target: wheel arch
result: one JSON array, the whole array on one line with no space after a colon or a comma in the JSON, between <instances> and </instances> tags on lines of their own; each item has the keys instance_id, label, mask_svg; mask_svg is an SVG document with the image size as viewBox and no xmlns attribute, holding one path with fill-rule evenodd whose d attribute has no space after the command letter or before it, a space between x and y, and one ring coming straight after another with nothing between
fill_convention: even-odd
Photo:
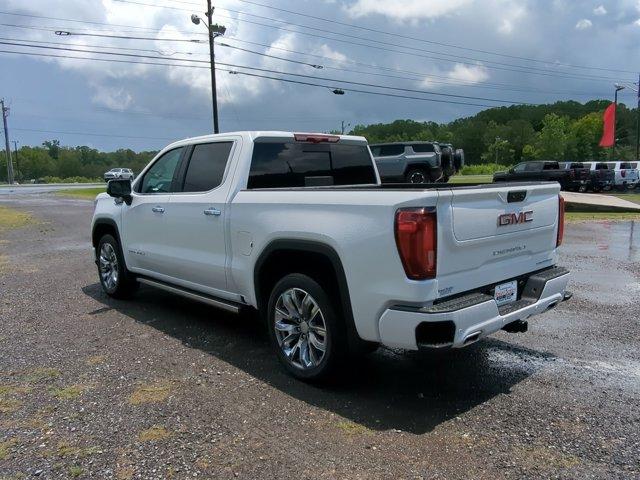
<instances>
[{"instance_id":1,"label":"wheel arch","mask_svg":"<svg viewBox=\"0 0 640 480\"><path fill-rule=\"evenodd\" d=\"M101 237L107 234L112 234L116 238L122 249L122 244L121 239L119 234L119 230L115 220L108 218L98 218L94 223L92 230L92 244L95 249L97 247Z\"/></svg>"},{"instance_id":2,"label":"wheel arch","mask_svg":"<svg viewBox=\"0 0 640 480\"><path fill-rule=\"evenodd\" d=\"M347 331L350 348L358 348L364 342L358 335L354 320L349 290L343 265L339 255L334 248L325 243L309 240L287 239L279 239L271 242L264 248L254 266L254 284L256 304L259 311L265 319L270 292L276 282L289 273L300 273L308 275L321 283L336 300L336 307L340 308L344 318ZM304 258L305 264L300 262Z\"/></svg>"}]
</instances>

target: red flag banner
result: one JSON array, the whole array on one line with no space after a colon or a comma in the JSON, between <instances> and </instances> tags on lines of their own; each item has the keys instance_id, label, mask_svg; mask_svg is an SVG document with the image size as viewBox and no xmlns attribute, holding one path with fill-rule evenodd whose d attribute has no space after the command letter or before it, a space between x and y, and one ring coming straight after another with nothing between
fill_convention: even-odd
<instances>
[{"instance_id":1,"label":"red flag banner","mask_svg":"<svg viewBox=\"0 0 640 480\"><path fill-rule=\"evenodd\" d=\"M610 147L614 145L616 113L616 105L613 103L606 108L603 118L604 123L603 128L603 134L601 140L599 144L602 147Z\"/></svg>"}]
</instances>

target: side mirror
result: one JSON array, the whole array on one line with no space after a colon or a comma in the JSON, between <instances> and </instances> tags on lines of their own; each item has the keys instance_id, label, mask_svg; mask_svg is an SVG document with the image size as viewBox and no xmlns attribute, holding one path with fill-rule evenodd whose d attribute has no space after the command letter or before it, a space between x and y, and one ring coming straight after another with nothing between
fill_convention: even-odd
<instances>
[{"instance_id":1,"label":"side mirror","mask_svg":"<svg viewBox=\"0 0 640 480\"><path fill-rule=\"evenodd\" d=\"M509 173L513 174L515 173L515 169L514 168L510 168L512 169L509 169Z\"/></svg>"},{"instance_id":2,"label":"side mirror","mask_svg":"<svg viewBox=\"0 0 640 480\"><path fill-rule=\"evenodd\" d=\"M108 182L107 187L107 194L114 198L123 200L127 205L130 205L132 200L131 189L131 181L128 179L113 179Z\"/></svg>"}]
</instances>

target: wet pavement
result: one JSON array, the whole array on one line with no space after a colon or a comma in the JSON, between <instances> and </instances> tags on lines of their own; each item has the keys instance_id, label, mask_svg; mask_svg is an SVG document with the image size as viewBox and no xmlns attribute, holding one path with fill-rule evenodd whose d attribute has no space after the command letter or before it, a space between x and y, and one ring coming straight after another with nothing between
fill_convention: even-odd
<instances>
[{"instance_id":1,"label":"wet pavement","mask_svg":"<svg viewBox=\"0 0 640 480\"><path fill-rule=\"evenodd\" d=\"M571 268L573 299L531 321L528 334L499 334L462 350L426 354L383 350L345 367L340 382L322 388L295 381L285 374L270 351L263 328L250 316L236 317L144 286L132 301L116 301L105 297L98 284L88 236L92 202L44 195L0 196L0 204L32 213L35 221L25 228L0 234L0 479L36 475L40 478L417 478L433 479L472 478L640 478L640 328L639 323L640 235L638 222L607 222L568 224L560 263Z\"/></svg>"}]
</instances>

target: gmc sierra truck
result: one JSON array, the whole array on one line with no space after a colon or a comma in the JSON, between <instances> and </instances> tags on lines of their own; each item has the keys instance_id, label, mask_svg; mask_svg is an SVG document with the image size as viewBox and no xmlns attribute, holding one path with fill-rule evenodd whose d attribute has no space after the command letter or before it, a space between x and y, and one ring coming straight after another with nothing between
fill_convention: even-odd
<instances>
[{"instance_id":1,"label":"gmc sierra truck","mask_svg":"<svg viewBox=\"0 0 640 480\"><path fill-rule=\"evenodd\" d=\"M570 296L566 289L570 272L557 265L557 249L563 238L564 210L558 183L507 183L483 185L382 185L372 156L364 137L276 132L240 132L205 136L176 142L163 149L132 183L127 180L110 180L106 192L97 196L92 223L92 238L100 282L107 295L117 298L131 297L140 282L232 312L252 308L262 313L276 354L289 372L300 379L313 380L329 377L353 353L370 351L380 345L413 350L466 346L499 330L526 331L528 317L548 311Z\"/></svg>"}]
</instances>

